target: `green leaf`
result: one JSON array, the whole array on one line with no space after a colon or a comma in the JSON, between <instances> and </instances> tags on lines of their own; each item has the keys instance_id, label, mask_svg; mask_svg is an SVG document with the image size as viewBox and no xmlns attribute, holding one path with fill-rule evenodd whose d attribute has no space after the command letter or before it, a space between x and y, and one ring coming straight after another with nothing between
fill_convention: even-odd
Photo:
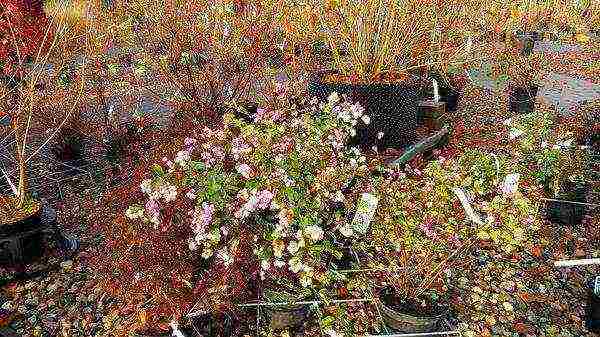
<instances>
[{"instance_id":1,"label":"green leaf","mask_svg":"<svg viewBox=\"0 0 600 337\"><path fill-rule=\"evenodd\" d=\"M160 165L156 164L155 163L152 167L152 170L155 175L159 177L161 177L165 174L163 169Z\"/></svg>"}]
</instances>

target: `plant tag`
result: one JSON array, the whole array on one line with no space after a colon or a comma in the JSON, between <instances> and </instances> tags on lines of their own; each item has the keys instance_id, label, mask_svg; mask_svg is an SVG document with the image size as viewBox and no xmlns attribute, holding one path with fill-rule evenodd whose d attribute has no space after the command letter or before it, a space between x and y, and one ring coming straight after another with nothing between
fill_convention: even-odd
<instances>
[{"instance_id":1,"label":"plant tag","mask_svg":"<svg viewBox=\"0 0 600 337\"><path fill-rule=\"evenodd\" d=\"M363 193L360 200L359 200L356 208L356 212L354 218L352 222L352 229L357 232L364 235L366 233L373 218L378 204L378 198L372 194L368 193Z\"/></svg>"},{"instance_id":2,"label":"plant tag","mask_svg":"<svg viewBox=\"0 0 600 337\"><path fill-rule=\"evenodd\" d=\"M465 211L471 220L475 223L480 225L484 225L484 223L482 219L476 214L475 213L467 197L462 189L458 188L453 188L452 190L459 199Z\"/></svg>"},{"instance_id":3,"label":"plant tag","mask_svg":"<svg viewBox=\"0 0 600 337\"><path fill-rule=\"evenodd\" d=\"M600 296L600 276L598 276L595 278L594 287L594 293L596 296Z\"/></svg>"},{"instance_id":4,"label":"plant tag","mask_svg":"<svg viewBox=\"0 0 600 337\"><path fill-rule=\"evenodd\" d=\"M439 102L440 98L439 91L439 87L437 82L434 78L433 81L433 93L434 97L433 98L434 102Z\"/></svg>"},{"instance_id":5,"label":"plant tag","mask_svg":"<svg viewBox=\"0 0 600 337\"><path fill-rule=\"evenodd\" d=\"M506 176L502 185L502 190L503 194L507 195L511 195L515 193L518 189L520 175L517 173L513 174L510 174Z\"/></svg>"}]
</instances>

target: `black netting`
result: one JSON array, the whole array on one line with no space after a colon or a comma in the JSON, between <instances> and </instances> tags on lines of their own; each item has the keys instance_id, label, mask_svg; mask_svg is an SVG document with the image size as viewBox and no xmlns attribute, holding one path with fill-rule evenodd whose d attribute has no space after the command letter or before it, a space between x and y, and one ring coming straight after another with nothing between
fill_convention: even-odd
<instances>
[{"instance_id":1,"label":"black netting","mask_svg":"<svg viewBox=\"0 0 600 337\"><path fill-rule=\"evenodd\" d=\"M404 148L410 146L416 141L417 111L420 91L417 85L391 84L353 84L339 83L331 84L322 82L319 77L310 81L308 90L311 96L315 96L324 102L334 92L347 95L350 100L359 102L365 109L365 113L369 115L371 123L367 126L357 130L357 136L354 143L366 146L376 145L386 148ZM377 140L377 134L382 131L384 135L381 140Z\"/></svg>"}]
</instances>

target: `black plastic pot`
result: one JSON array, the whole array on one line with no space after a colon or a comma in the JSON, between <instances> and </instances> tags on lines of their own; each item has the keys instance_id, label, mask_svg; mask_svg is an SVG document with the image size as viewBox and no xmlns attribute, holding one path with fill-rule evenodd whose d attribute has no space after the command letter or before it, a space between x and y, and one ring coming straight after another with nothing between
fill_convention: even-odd
<instances>
[{"instance_id":1,"label":"black plastic pot","mask_svg":"<svg viewBox=\"0 0 600 337\"><path fill-rule=\"evenodd\" d=\"M351 247L344 247L340 250L342 251L342 255L339 259L334 257L331 261L338 271L339 270L348 270L352 268L352 263L356 263L356 258L354 254L354 252Z\"/></svg>"},{"instance_id":2,"label":"black plastic pot","mask_svg":"<svg viewBox=\"0 0 600 337\"><path fill-rule=\"evenodd\" d=\"M365 112L370 118L370 124L357 130L357 136L352 140L351 145L361 145L369 148L376 144L382 148L394 148L403 149L413 144L416 140L417 118L417 112L419 97L419 87L415 85L410 85L398 83L362 84L336 83L323 83L323 77L328 73L321 73L314 76L308 87L309 94L316 97L322 101L326 101L330 94L334 92L347 95L352 101L358 102L365 108ZM376 139L379 132L383 132L385 136L380 140Z\"/></svg>"},{"instance_id":3,"label":"black plastic pot","mask_svg":"<svg viewBox=\"0 0 600 337\"><path fill-rule=\"evenodd\" d=\"M511 88L509 95L509 111L524 114L530 113L534 111L535 107L535 101L537 96L538 90L538 86L532 86L524 88L520 87L516 88Z\"/></svg>"},{"instance_id":4,"label":"black plastic pot","mask_svg":"<svg viewBox=\"0 0 600 337\"><path fill-rule=\"evenodd\" d=\"M192 328L193 335L191 334L188 336L195 336L199 334L205 337L228 337L232 335L238 322L233 315L223 313L215 315L208 313L203 315L191 318L190 321Z\"/></svg>"},{"instance_id":5,"label":"black plastic pot","mask_svg":"<svg viewBox=\"0 0 600 337\"><path fill-rule=\"evenodd\" d=\"M246 122L247 123L253 123L254 121L254 117L256 114L258 109L258 105L256 103L252 102L245 102L240 104L240 106L246 111L241 111L237 109L234 109L234 114L237 118L242 120Z\"/></svg>"},{"instance_id":6,"label":"black plastic pot","mask_svg":"<svg viewBox=\"0 0 600 337\"><path fill-rule=\"evenodd\" d=\"M432 78L438 82L439 88L440 102L446 102L446 111L452 112L457 110L460 93L451 86L443 77L436 73L433 73L427 77L427 79ZM425 81L427 82L422 84L424 88L420 96L425 97L433 98L433 90L432 83L428 80Z\"/></svg>"},{"instance_id":7,"label":"black plastic pot","mask_svg":"<svg viewBox=\"0 0 600 337\"><path fill-rule=\"evenodd\" d=\"M555 201L548 201L546 212L548 218L551 222L566 225L571 225L575 226L581 224L587 212L587 209L585 205L576 204L572 203ZM590 190L590 186L587 184L575 184L567 186L566 189L568 195L562 197L560 196L556 199L584 203Z\"/></svg>"},{"instance_id":8,"label":"black plastic pot","mask_svg":"<svg viewBox=\"0 0 600 337\"><path fill-rule=\"evenodd\" d=\"M61 142L56 145L52 150L56 158L61 161L70 161L79 160L83 158L83 144L81 135L77 134L69 134L63 138Z\"/></svg>"},{"instance_id":9,"label":"black plastic pot","mask_svg":"<svg viewBox=\"0 0 600 337\"><path fill-rule=\"evenodd\" d=\"M448 315L449 308L445 307L440 307L439 313L432 315L417 315L399 310L396 309L390 305L389 296L393 296L393 290L386 288L379 292L379 296L380 302L379 302L381 314L384 322L386 326L395 331L401 333L421 333L434 332L438 327L441 320Z\"/></svg>"},{"instance_id":10,"label":"black plastic pot","mask_svg":"<svg viewBox=\"0 0 600 337\"><path fill-rule=\"evenodd\" d=\"M296 328L302 325L308 318L310 310L308 305L304 304L289 304L291 305L271 306L265 306L262 310L271 330L280 330L288 328ZM292 302L289 300L292 296L273 289L265 289L263 292L263 298L269 302ZM302 301L303 299L298 298L297 301Z\"/></svg>"},{"instance_id":11,"label":"black plastic pot","mask_svg":"<svg viewBox=\"0 0 600 337\"><path fill-rule=\"evenodd\" d=\"M586 311L586 326L589 331L593 333L600 333L600 294L595 292L595 283L599 281L593 279L588 286L588 301Z\"/></svg>"},{"instance_id":12,"label":"black plastic pot","mask_svg":"<svg viewBox=\"0 0 600 337\"><path fill-rule=\"evenodd\" d=\"M44 246L43 242L44 236L42 223L40 215L41 211L31 215L24 219L10 223L0 222L0 266L7 267L15 267L33 262L41 257L44 251Z\"/></svg>"}]
</instances>

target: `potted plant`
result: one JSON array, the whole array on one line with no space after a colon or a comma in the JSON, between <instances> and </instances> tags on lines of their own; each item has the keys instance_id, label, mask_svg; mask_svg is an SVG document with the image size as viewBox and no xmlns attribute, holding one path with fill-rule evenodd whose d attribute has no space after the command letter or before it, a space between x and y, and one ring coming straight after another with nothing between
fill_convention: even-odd
<instances>
[{"instance_id":1,"label":"potted plant","mask_svg":"<svg viewBox=\"0 0 600 337\"><path fill-rule=\"evenodd\" d=\"M453 263L469 252L470 247L479 240L487 242L507 254L519 247L527 245L539 223L536 219L537 208L518 192L506 191L498 187L500 179L484 174L472 176L477 170L485 174L489 155L475 152L455 158L431 162L420 175L410 178L403 176L383 180L377 189L380 200L373 227L371 249L375 255L375 260L371 262L373 266L388 266L376 279L379 286L379 303L385 323L391 328L402 333L423 333L435 331L437 323L448 313L450 300L453 295L450 275L453 271ZM503 163L495 173L500 175L507 169Z\"/></svg>"},{"instance_id":2,"label":"potted plant","mask_svg":"<svg viewBox=\"0 0 600 337\"><path fill-rule=\"evenodd\" d=\"M330 215L329 200L336 199L352 203L340 196L343 183L356 175L368 173L364 158L358 149L348 150L344 145L349 138L353 119L352 114L358 105L341 100L336 94L330 100L320 106L315 102L303 107L272 110L265 109L262 118L252 123L237 119L231 114L225 114L224 124L213 129L205 128L198 139L187 138L182 149L171 159L165 157L161 164L152 165L152 175L142 181L141 188L147 199L143 204L132 204L125 213L134 222L144 222L159 231L189 231L186 250L190 256L200 256L206 260L214 258L211 265L221 273L236 272L243 276L236 288L226 288L237 295L248 290L249 283L258 282L263 301L276 302L265 309L272 329L298 325L308 312L306 304L293 304L309 299L315 295L313 288L327 281L330 277L327 262L331 255L339 254L338 247L325 229L323 221ZM236 297L224 294L221 300ZM339 230L334 226L329 232Z\"/></svg>"},{"instance_id":3,"label":"potted plant","mask_svg":"<svg viewBox=\"0 0 600 337\"><path fill-rule=\"evenodd\" d=\"M429 36L432 26L431 20L427 19L425 14L431 8L424 4L415 5L392 2L383 11L378 1L368 1L364 3L342 2L321 8L320 18L322 35L332 54L332 64L329 70L315 73L309 85L309 93L323 100L333 92L346 95L364 106L370 118L369 124L357 130L357 137L353 142L368 148L376 144L385 147L403 148L415 142L416 118L419 92L416 76L408 74L426 63L424 56L427 47L424 42ZM378 133L383 133L382 139L377 138ZM422 20L416 19L421 14Z\"/></svg>"},{"instance_id":4,"label":"potted plant","mask_svg":"<svg viewBox=\"0 0 600 337\"><path fill-rule=\"evenodd\" d=\"M0 224L4 244L12 256L12 262L20 264L29 262L31 258L39 257L42 251L42 236L43 224L40 217L44 210L40 202L29 195L27 180L28 174L27 169L30 162L56 135L69 119L82 95L83 78L74 79L77 72L66 71L72 80L65 84L63 69L56 69L76 60L74 55L85 55L80 47L71 45L85 23L62 20L69 14L66 5L54 7L50 14L57 20L49 20L39 6L29 6L24 2L7 3L0 6L0 26L7 42L0 49L0 61L3 65L2 77L9 80L1 87L4 105L2 109L10 122L9 127L15 135L15 156L17 181L13 182L11 177L3 170L1 179L7 181L13 192L13 196L1 196ZM31 140L35 137L39 142L34 146ZM66 112L65 116L57 114L56 111ZM55 108L55 104L61 104L60 110Z\"/></svg>"},{"instance_id":5,"label":"potted plant","mask_svg":"<svg viewBox=\"0 0 600 337\"><path fill-rule=\"evenodd\" d=\"M83 142L82 135L72 129L63 133L59 143L55 145L52 150L53 150L54 154L58 160L63 161L71 162L77 160L81 160L83 157Z\"/></svg>"},{"instance_id":6,"label":"potted plant","mask_svg":"<svg viewBox=\"0 0 600 337\"><path fill-rule=\"evenodd\" d=\"M581 224L582 221L587 212L587 207L584 205L590 192L590 185L582 175L571 175L568 180L564 182L560 188L554 196L558 201L549 201L547 205L547 214L550 221L566 225L571 225L575 226Z\"/></svg>"},{"instance_id":7,"label":"potted plant","mask_svg":"<svg viewBox=\"0 0 600 337\"><path fill-rule=\"evenodd\" d=\"M503 64L506 71L508 82L509 111L524 114L534 112L536 100L540 83L540 70L544 60L542 55L521 56L516 54L515 50L510 48L504 50L503 58L500 60Z\"/></svg>"}]
</instances>

